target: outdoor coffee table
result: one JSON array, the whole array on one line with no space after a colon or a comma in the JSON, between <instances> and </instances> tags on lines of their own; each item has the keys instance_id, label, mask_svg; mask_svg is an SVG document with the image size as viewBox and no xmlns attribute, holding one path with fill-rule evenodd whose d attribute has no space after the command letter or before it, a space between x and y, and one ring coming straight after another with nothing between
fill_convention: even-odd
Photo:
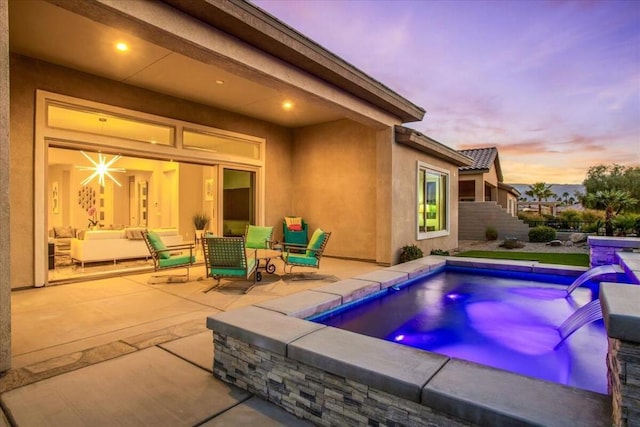
<instances>
[{"instance_id":1,"label":"outdoor coffee table","mask_svg":"<svg viewBox=\"0 0 640 427\"><path fill-rule=\"evenodd\" d=\"M258 249L254 250L247 250L247 258L255 256L257 264L255 273L256 277L256 282L260 282L262 279L262 274L260 270L263 270L271 274L275 273L276 267L272 260L276 258L281 258L282 252L278 250L268 249ZM256 285L255 283L245 291L245 294L252 290ZM261 265L263 260L265 262Z\"/></svg>"},{"instance_id":2,"label":"outdoor coffee table","mask_svg":"<svg viewBox=\"0 0 640 427\"><path fill-rule=\"evenodd\" d=\"M263 270L270 274L275 273L276 267L272 260L277 258L281 258L282 252L278 250L268 249L257 249L255 253L256 260L257 264L256 271L256 280L261 282L262 278L262 274L260 270Z\"/></svg>"}]
</instances>

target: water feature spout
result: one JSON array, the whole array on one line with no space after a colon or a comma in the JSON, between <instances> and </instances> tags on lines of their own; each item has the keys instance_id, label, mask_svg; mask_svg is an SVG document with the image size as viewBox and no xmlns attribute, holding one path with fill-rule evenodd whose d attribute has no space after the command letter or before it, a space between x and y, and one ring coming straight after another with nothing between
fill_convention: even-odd
<instances>
[{"instance_id":1,"label":"water feature spout","mask_svg":"<svg viewBox=\"0 0 640 427\"><path fill-rule=\"evenodd\" d=\"M582 284L589 280L609 274L615 274L622 273L625 271L618 265L602 265L593 268L587 271L578 277L567 289L567 297L577 288Z\"/></svg>"},{"instance_id":2,"label":"water feature spout","mask_svg":"<svg viewBox=\"0 0 640 427\"><path fill-rule=\"evenodd\" d=\"M556 346L556 348L570 336L580 328L588 324L603 318L600 301L597 299L588 303L574 312L574 313L567 318L558 329L560 334L561 340Z\"/></svg>"}]
</instances>

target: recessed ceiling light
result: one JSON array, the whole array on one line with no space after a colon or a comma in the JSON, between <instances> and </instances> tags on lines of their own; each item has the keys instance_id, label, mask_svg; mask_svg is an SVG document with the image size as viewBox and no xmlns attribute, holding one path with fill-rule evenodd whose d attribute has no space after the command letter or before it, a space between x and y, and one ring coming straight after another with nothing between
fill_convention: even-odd
<instances>
[{"instance_id":1,"label":"recessed ceiling light","mask_svg":"<svg viewBox=\"0 0 640 427\"><path fill-rule=\"evenodd\" d=\"M285 110L291 110L293 108L294 104L290 101L284 101L282 104L282 108Z\"/></svg>"},{"instance_id":2,"label":"recessed ceiling light","mask_svg":"<svg viewBox=\"0 0 640 427\"><path fill-rule=\"evenodd\" d=\"M225 83L224 80L216 80L215 83L219 85L221 85Z\"/></svg>"},{"instance_id":3,"label":"recessed ceiling light","mask_svg":"<svg viewBox=\"0 0 640 427\"><path fill-rule=\"evenodd\" d=\"M116 49L123 52L128 50L128 46L127 44L123 42L120 42L116 44Z\"/></svg>"}]
</instances>

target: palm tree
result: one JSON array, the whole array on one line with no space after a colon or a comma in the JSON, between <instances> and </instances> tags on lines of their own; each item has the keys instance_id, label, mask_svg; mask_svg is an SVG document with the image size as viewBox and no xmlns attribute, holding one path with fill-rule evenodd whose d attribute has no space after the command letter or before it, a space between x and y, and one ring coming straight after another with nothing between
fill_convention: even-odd
<instances>
[{"instance_id":1,"label":"palm tree","mask_svg":"<svg viewBox=\"0 0 640 427\"><path fill-rule=\"evenodd\" d=\"M605 210L605 234L608 236L613 236L613 218L625 210L633 208L638 202L638 200L632 197L629 192L620 190L604 190L589 194L585 198L585 202L592 207Z\"/></svg>"},{"instance_id":2,"label":"palm tree","mask_svg":"<svg viewBox=\"0 0 640 427\"><path fill-rule=\"evenodd\" d=\"M565 203L569 203L568 202L569 193L567 192L563 192L562 197Z\"/></svg>"},{"instance_id":3,"label":"palm tree","mask_svg":"<svg viewBox=\"0 0 640 427\"><path fill-rule=\"evenodd\" d=\"M529 185L529 190L524 194L529 194L529 192L536 197L538 202L542 200L546 201L549 198L555 196L555 193L551 189L551 185L543 182L540 182ZM538 203L538 212L541 216L541 205L542 204Z\"/></svg>"}]
</instances>

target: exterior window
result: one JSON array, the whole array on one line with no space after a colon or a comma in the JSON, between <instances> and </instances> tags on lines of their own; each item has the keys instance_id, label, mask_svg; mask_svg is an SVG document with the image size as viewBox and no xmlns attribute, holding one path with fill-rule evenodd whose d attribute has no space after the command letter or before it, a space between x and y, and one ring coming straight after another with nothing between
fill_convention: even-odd
<instances>
[{"instance_id":1,"label":"exterior window","mask_svg":"<svg viewBox=\"0 0 640 427\"><path fill-rule=\"evenodd\" d=\"M47 107L47 126L51 128L62 129L135 141L170 146L174 144L175 127L116 115L98 111L85 110L81 107L59 104L49 103Z\"/></svg>"},{"instance_id":2,"label":"exterior window","mask_svg":"<svg viewBox=\"0 0 640 427\"><path fill-rule=\"evenodd\" d=\"M206 133L197 131L185 130L183 133L183 146L187 148L204 150L221 154L251 159L256 160L260 160L260 143L255 141L225 134Z\"/></svg>"},{"instance_id":3,"label":"exterior window","mask_svg":"<svg viewBox=\"0 0 640 427\"><path fill-rule=\"evenodd\" d=\"M422 162L418 162L417 193L417 221L418 239L422 239L441 236L449 234L449 173L445 171L439 170Z\"/></svg>"}]
</instances>

